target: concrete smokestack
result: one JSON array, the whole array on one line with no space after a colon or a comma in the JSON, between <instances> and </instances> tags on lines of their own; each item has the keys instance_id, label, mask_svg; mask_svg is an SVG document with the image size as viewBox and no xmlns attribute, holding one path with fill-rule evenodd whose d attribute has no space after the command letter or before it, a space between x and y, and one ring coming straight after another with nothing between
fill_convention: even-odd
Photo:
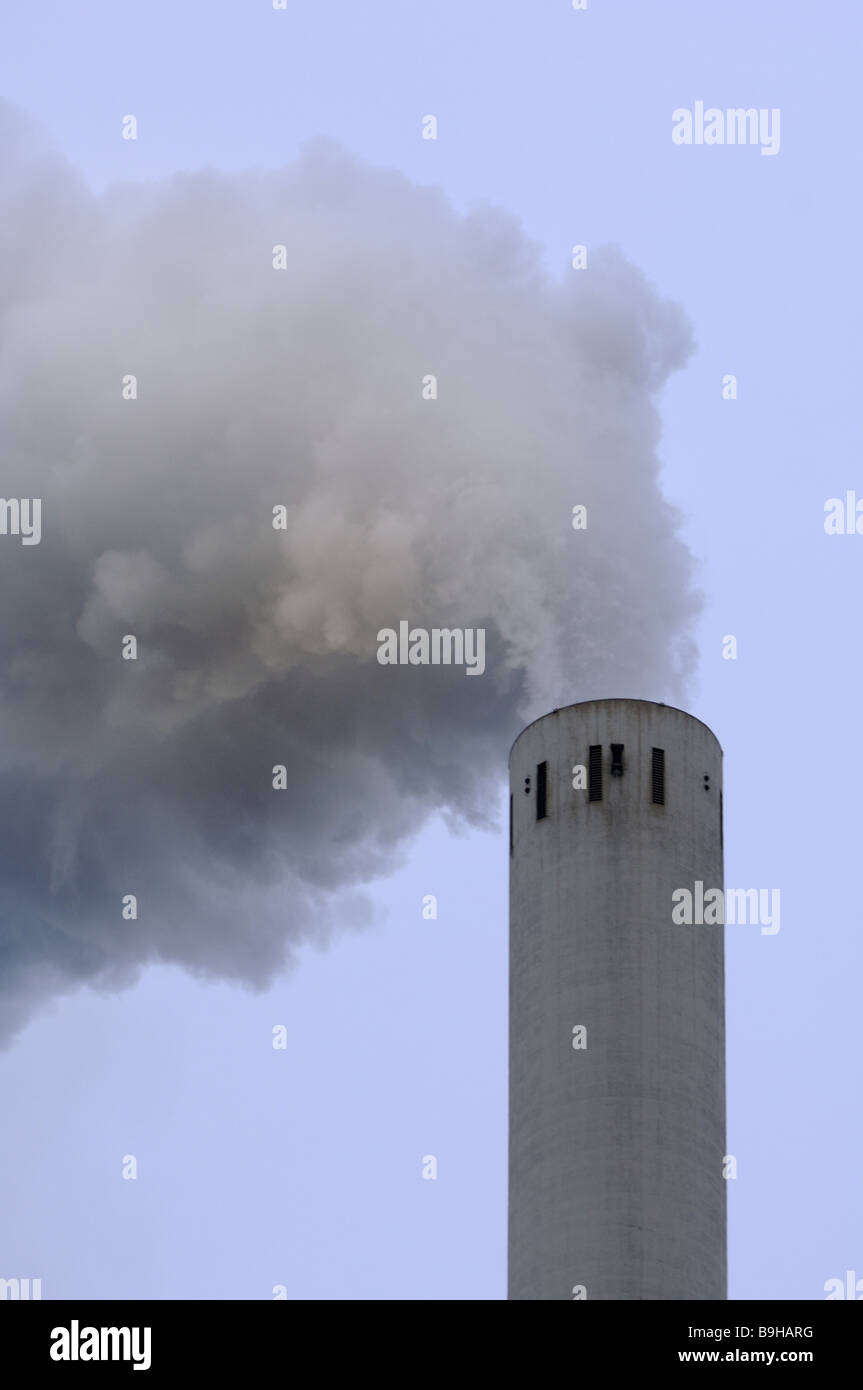
<instances>
[{"instance_id":1,"label":"concrete smokestack","mask_svg":"<svg viewBox=\"0 0 863 1390\"><path fill-rule=\"evenodd\" d=\"M522 730L511 752L509 1299L690 1300L726 1299L724 949L723 926L674 924L672 893L722 888L722 751L710 728L677 708L635 699L592 700L553 711Z\"/></svg>"}]
</instances>

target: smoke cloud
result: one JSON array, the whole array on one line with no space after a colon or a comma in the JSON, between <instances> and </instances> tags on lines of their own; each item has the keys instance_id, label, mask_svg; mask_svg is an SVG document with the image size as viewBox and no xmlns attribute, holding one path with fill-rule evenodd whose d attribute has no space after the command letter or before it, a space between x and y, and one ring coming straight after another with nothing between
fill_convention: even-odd
<instances>
[{"instance_id":1,"label":"smoke cloud","mask_svg":"<svg viewBox=\"0 0 863 1390\"><path fill-rule=\"evenodd\" d=\"M2 677L0 681L0 1032L8 1039L46 996L78 987L121 988L157 959L260 988L289 961L298 943L368 920L364 884L392 869L405 842L435 812L460 825L491 826L510 742L525 720L572 700L616 693L679 699L692 659L692 563L658 483L656 393L691 350L687 323L616 251L591 251L589 269L550 277L514 218L486 206L462 216L442 194L318 142L280 171L182 174L157 184L123 184L96 196L11 108L0 107L0 429L3 497L42 499L40 544L0 534ZM416 627L485 628L485 673L471 680L459 666L380 665L377 634L403 620ZM136 894L139 920L122 920L121 900ZM572 529L575 505L587 506L587 530ZM137 638L138 660L122 659L127 635ZM276 764L286 767L286 790L272 788ZM424 399L423 380L437 377L437 399ZM127 377L136 377L137 399L123 399ZM285 269L273 268L275 246L285 246Z\"/></svg>"}]
</instances>

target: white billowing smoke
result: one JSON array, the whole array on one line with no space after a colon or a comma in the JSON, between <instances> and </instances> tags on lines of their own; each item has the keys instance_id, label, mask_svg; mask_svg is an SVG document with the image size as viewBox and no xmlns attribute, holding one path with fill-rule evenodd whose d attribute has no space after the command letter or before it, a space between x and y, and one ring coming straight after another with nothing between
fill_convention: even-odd
<instances>
[{"instance_id":1,"label":"white billowing smoke","mask_svg":"<svg viewBox=\"0 0 863 1390\"><path fill-rule=\"evenodd\" d=\"M0 697L0 840L5 893L0 929L3 1029L13 1033L41 996L86 983L118 988L158 958L259 987L290 958L293 945L369 915L359 885L392 868L397 846L433 813L482 826L520 724L555 705L602 694L679 697L691 660L691 560L658 485L656 391L690 351L687 324L616 252L592 252L588 269L550 279L512 217L488 207L460 216L440 192L369 166L329 143L315 143L292 165L274 172L182 174L160 184L122 185L96 197L8 106L0 108L0 420L4 498L42 498L42 542L0 535L5 658ZM485 674L470 680L459 666L381 666L376 634L403 621L420 628L485 628ZM123 929L120 904L127 893L139 897L139 922ZM572 509L587 506L587 530L572 529ZM287 768L287 790L272 789L274 765ZM126 636L137 638L138 660L121 657ZM138 398L124 400L123 381L135 377ZM273 508L286 507L285 529L273 528ZM275 246L285 246L285 269L273 268Z\"/></svg>"}]
</instances>

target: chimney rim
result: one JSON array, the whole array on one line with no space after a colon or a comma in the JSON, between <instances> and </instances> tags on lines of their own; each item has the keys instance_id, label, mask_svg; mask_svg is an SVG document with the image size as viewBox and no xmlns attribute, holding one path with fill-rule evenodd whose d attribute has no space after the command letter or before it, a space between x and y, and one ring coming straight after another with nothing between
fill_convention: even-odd
<instances>
[{"instance_id":1,"label":"chimney rim","mask_svg":"<svg viewBox=\"0 0 863 1390\"><path fill-rule=\"evenodd\" d=\"M522 728L511 745L507 764L511 764L512 755L516 745L524 734L536 724L554 715L591 705L644 705L666 709L692 720L704 727L718 745L720 757L724 756L722 746L713 729L702 720L685 709L663 702L648 700L637 697L604 697L574 702L564 706L557 707L536 718Z\"/></svg>"}]
</instances>

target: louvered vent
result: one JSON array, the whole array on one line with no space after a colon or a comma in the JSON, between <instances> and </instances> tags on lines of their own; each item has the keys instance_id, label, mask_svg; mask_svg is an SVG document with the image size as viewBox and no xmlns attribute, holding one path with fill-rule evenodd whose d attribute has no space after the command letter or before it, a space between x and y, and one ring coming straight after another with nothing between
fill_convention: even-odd
<instances>
[{"instance_id":1,"label":"louvered vent","mask_svg":"<svg viewBox=\"0 0 863 1390\"><path fill-rule=\"evenodd\" d=\"M602 801L602 748L599 744L589 747L589 801Z\"/></svg>"},{"instance_id":2,"label":"louvered vent","mask_svg":"<svg viewBox=\"0 0 863 1390\"><path fill-rule=\"evenodd\" d=\"M652 748L652 804L665 805L665 755L663 749Z\"/></svg>"}]
</instances>

